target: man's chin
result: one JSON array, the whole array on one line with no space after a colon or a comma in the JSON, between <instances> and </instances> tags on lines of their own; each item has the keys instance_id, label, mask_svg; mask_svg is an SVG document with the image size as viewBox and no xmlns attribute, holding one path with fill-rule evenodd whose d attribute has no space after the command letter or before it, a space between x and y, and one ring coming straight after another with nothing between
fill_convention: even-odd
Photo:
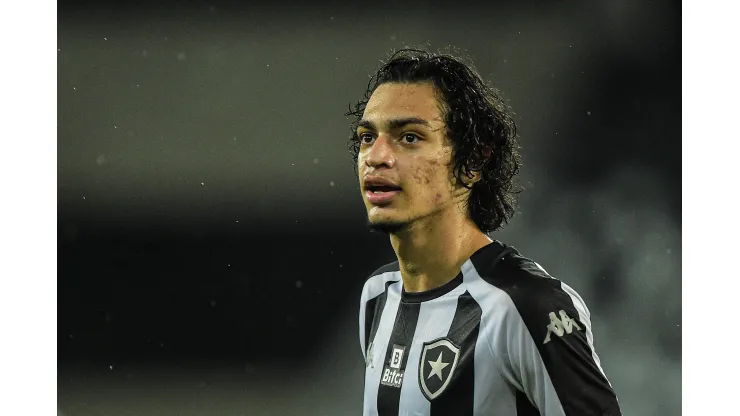
<instances>
[{"instance_id":1,"label":"man's chin","mask_svg":"<svg viewBox=\"0 0 740 416\"><path fill-rule=\"evenodd\" d=\"M405 230L409 227L409 223L403 221L383 220L379 220L373 221L368 219L367 225L370 230L374 232L379 232L389 234L395 234Z\"/></svg>"}]
</instances>

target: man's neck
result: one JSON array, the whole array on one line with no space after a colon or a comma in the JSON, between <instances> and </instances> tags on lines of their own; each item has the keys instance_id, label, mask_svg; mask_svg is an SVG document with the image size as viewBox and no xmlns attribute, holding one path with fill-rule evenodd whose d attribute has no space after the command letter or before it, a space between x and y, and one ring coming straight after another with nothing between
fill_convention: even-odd
<instances>
[{"instance_id":1,"label":"man's neck","mask_svg":"<svg viewBox=\"0 0 740 416\"><path fill-rule=\"evenodd\" d=\"M457 218L428 218L415 222L409 229L397 234L391 234L391 243L398 259L404 287L407 292L421 292L440 287L456 277L462 265L472 254L492 241L489 237L477 228L471 220L461 216Z\"/></svg>"}]
</instances>

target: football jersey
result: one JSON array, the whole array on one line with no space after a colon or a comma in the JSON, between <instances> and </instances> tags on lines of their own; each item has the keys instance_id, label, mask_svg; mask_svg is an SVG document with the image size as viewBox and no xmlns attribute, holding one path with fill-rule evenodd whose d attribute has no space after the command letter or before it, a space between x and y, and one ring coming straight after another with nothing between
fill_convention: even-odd
<instances>
[{"instance_id":1,"label":"football jersey","mask_svg":"<svg viewBox=\"0 0 740 416\"><path fill-rule=\"evenodd\" d=\"M360 342L366 365L364 388L363 416L405 415L479 415L494 416L537 415L548 416L621 415L616 396L602 369L594 348L589 311L581 297L571 287L547 274L537 263L520 255L514 248L495 241L475 252L462 266L460 273L445 285L425 292L409 293L404 290L398 262L381 267L372 274L363 287L359 312Z\"/></svg>"}]
</instances>

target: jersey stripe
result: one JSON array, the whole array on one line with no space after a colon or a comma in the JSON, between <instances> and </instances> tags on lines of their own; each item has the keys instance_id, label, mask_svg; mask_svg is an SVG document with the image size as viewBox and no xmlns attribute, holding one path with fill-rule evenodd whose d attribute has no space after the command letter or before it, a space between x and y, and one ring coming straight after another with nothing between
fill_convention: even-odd
<instances>
[{"instance_id":1,"label":"jersey stripe","mask_svg":"<svg viewBox=\"0 0 740 416\"><path fill-rule=\"evenodd\" d=\"M475 350L474 361L474 408L478 411L474 416L495 415L516 415L517 408L513 389L503 380L507 380L511 377L505 377L501 370L502 366L498 365L496 360L501 358L495 355L492 349L491 339L502 336L498 333L501 329L497 323L503 320L507 309L501 303L506 301L507 295L483 280L478 273L472 262L468 260L463 265L461 269L463 273L465 286L468 292L481 308L480 328Z\"/></svg>"},{"instance_id":2,"label":"jersey stripe","mask_svg":"<svg viewBox=\"0 0 740 416\"><path fill-rule=\"evenodd\" d=\"M571 371L581 371L581 364L589 359L582 356L583 352L574 348L578 343L570 343L567 347L558 345L566 343L563 339L557 338L546 346L543 342L546 332L546 322L535 319L547 319L543 311L541 316L531 316L534 311L521 304L526 300L519 298L513 301L518 313L512 313L506 323L512 333L520 335L508 337L508 350L519 351L519 359L512 362L521 364L515 370L519 375L525 392L532 393L529 397L544 416L576 416L584 413L578 409L583 405L574 406L574 400L587 400L600 403L603 397L602 381L591 376L595 373L584 374L579 377L570 377ZM568 337L584 336L580 332L574 330ZM575 307L571 306L567 312L573 317ZM592 405L582 407L593 408ZM571 392L581 392L572 395Z\"/></svg>"},{"instance_id":3,"label":"jersey stripe","mask_svg":"<svg viewBox=\"0 0 740 416\"><path fill-rule=\"evenodd\" d=\"M378 415L377 410L378 388L382 375L384 364L383 360L385 352L385 348L390 340L396 317L399 307L402 281L397 281L390 284L385 292L387 293L385 304L380 316L376 316L375 320L380 322L376 333L372 340L373 346L372 356L367 358L370 360L370 366L366 369L364 407L364 415L369 416Z\"/></svg>"},{"instance_id":4,"label":"jersey stripe","mask_svg":"<svg viewBox=\"0 0 740 416\"><path fill-rule=\"evenodd\" d=\"M386 368L391 362L391 358L393 353L394 347L399 346L404 349L404 352L400 369L406 371L409 355L417 325L420 311L420 303L401 303L399 306L392 333L386 347L385 358L382 365ZM381 383L378 387L378 397L377 402L378 412L378 416L397 416L399 413L399 407L401 392L401 386L389 386ZM407 377L413 378L413 374L404 373L403 382L405 382Z\"/></svg>"},{"instance_id":5,"label":"jersey stripe","mask_svg":"<svg viewBox=\"0 0 740 416\"><path fill-rule=\"evenodd\" d=\"M590 314L584 302L578 293L576 292L569 286L563 282L561 282L561 286L562 290L569 294L574 305L578 312L579 320L584 326L586 333L588 346L590 350L592 358L601 373L610 385L611 386L601 366L599 358L595 351L593 343L593 334L591 329Z\"/></svg>"},{"instance_id":6,"label":"jersey stripe","mask_svg":"<svg viewBox=\"0 0 740 416\"><path fill-rule=\"evenodd\" d=\"M581 296L573 289L564 282L560 281L560 286L563 291L569 295L574 306L578 313L579 320L585 327L586 336L589 349L593 360L606 381L611 386L600 363L600 359L596 353L593 343L593 334L591 328L590 313ZM535 265L546 275L552 278L546 270L538 263L534 262Z\"/></svg>"},{"instance_id":7,"label":"jersey stripe","mask_svg":"<svg viewBox=\"0 0 740 416\"><path fill-rule=\"evenodd\" d=\"M454 316L446 337L461 348L459 362L467 361L474 356L480 325L481 309L470 293L466 291L458 297ZM449 388L441 395L431 403L430 416L442 416L446 415L473 416L474 410L474 393L475 375L473 366L466 366L455 371Z\"/></svg>"},{"instance_id":8,"label":"jersey stripe","mask_svg":"<svg viewBox=\"0 0 740 416\"><path fill-rule=\"evenodd\" d=\"M497 322L497 327L490 327L491 334L488 338L491 343L491 353L506 381L518 390L526 393L530 402L536 405L541 415L550 416L565 416L564 410L546 367L524 321L520 315L513 300L507 292L482 279L479 275L475 285L476 291L471 290L471 294L478 300L478 296L482 296L483 320L487 323ZM508 351L518 351L519 359L510 359ZM534 369L534 373L523 371L519 364ZM520 402L517 406L515 398L515 405L518 411L525 410ZM483 285L488 286L489 293L487 297ZM517 333L521 336L511 336Z\"/></svg>"},{"instance_id":9,"label":"jersey stripe","mask_svg":"<svg viewBox=\"0 0 740 416\"><path fill-rule=\"evenodd\" d=\"M526 394L520 391L516 391L516 416L540 416L540 413L534 405L530 401ZM593 415L596 416L602 416L600 415Z\"/></svg>"},{"instance_id":10,"label":"jersey stripe","mask_svg":"<svg viewBox=\"0 0 740 416\"><path fill-rule=\"evenodd\" d=\"M371 277L365 284L360 304L359 323L361 345L363 356L367 361L366 353L370 343L375 335L379 321L378 319L374 319L375 315L381 313L385 305L387 290L390 284L401 280L399 272L389 271Z\"/></svg>"},{"instance_id":11,"label":"jersey stripe","mask_svg":"<svg viewBox=\"0 0 740 416\"><path fill-rule=\"evenodd\" d=\"M366 308L367 312L372 314L374 316L380 316L385 307L387 296L389 286L398 281L394 280L392 280L385 282L385 289L382 294L375 298L377 300L374 305L374 309ZM366 318L366 324L369 323L369 329L366 327L367 338L365 344L365 352L369 347L369 345L375 337L380 323L380 319L370 320Z\"/></svg>"},{"instance_id":12,"label":"jersey stripe","mask_svg":"<svg viewBox=\"0 0 740 416\"><path fill-rule=\"evenodd\" d=\"M399 405L399 414L429 415L430 410L430 403L421 391L419 376L419 368L422 350L424 341L445 337L448 333L455 315L456 298L465 291L461 284L451 291L448 297L441 298L421 303L420 313L412 347L409 356L403 384L401 388L401 399Z\"/></svg>"}]
</instances>

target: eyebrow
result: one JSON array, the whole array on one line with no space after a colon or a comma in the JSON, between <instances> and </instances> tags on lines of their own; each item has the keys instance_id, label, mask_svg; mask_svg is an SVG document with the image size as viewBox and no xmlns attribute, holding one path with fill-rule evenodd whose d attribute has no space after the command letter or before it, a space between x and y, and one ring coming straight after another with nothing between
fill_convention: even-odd
<instances>
[{"instance_id":1,"label":"eyebrow","mask_svg":"<svg viewBox=\"0 0 740 416\"><path fill-rule=\"evenodd\" d=\"M432 127L428 121L418 117L405 117L407 118L392 119L387 122L388 126L390 130L395 130L410 124L416 124L424 126L431 129ZM358 123L358 127L362 127L371 130L377 130L377 129L374 123L368 120L362 120Z\"/></svg>"}]
</instances>

